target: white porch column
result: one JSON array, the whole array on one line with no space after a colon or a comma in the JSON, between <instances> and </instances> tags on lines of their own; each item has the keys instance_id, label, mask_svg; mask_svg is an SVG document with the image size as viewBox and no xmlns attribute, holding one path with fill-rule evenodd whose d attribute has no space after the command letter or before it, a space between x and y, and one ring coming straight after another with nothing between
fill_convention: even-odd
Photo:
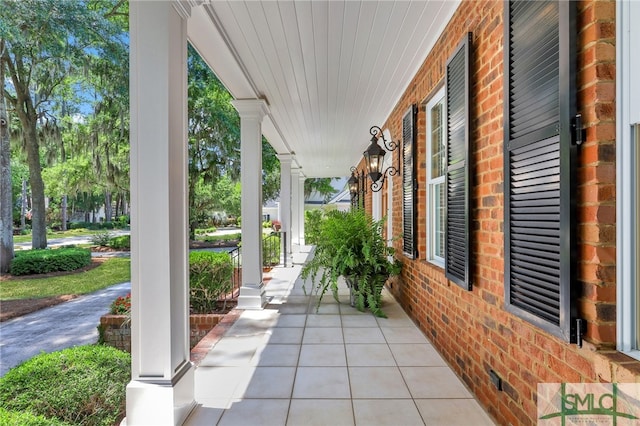
<instances>
[{"instance_id":1,"label":"white porch column","mask_svg":"<svg viewBox=\"0 0 640 426\"><path fill-rule=\"evenodd\" d=\"M300 246L305 245L305 193L304 193L306 177L302 174L300 174L299 179L299 189L300 193L299 200L299 230L298 228L299 235L299 239L298 239Z\"/></svg>"},{"instance_id":2,"label":"white porch column","mask_svg":"<svg viewBox=\"0 0 640 426\"><path fill-rule=\"evenodd\" d=\"M291 223L292 210L291 207L291 166L293 158L292 154L279 154L278 157L280 161L281 177L279 214L282 227L280 231L284 232L284 238L282 238L282 245L286 247L286 253L283 246L281 248L281 263L290 265L291 254L292 252L291 244L292 240Z\"/></svg>"},{"instance_id":3,"label":"white porch column","mask_svg":"<svg viewBox=\"0 0 640 426\"><path fill-rule=\"evenodd\" d=\"M178 10L173 2L130 2L130 140L131 212L132 306L131 327L132 379L126 390L126 425L181 425L194 406L194 370L190 361L189 341L187 204L187 50L186 21L189 12L183 7Z\"/></svg>"},{"instance_id":4,"label":"white porch column","mask_svg":"<svg viewBox=\"0 0 640 426\"><path fill-rule=\"evenodd\" d=\"M268 110L266 101L257 99L248 99L231 101L241 117L241 173L242 195L241 204L242 226L242 246L241 250L242 262L242 282L238 302L238 309L262 309L267 302L262 278L262 265L263 261L262 250L262 140L261 123Z\"/></svg>"},{"instance_id":5,"label":"white porch column","mask_svg":"<svg viewBox=\"0 0 640 426\"><path fill-rule=\"evenodd\" d=\"M291 218L291 230L292 238L291 243L294 245L300 245L300 240L299 236L300 228L300 184L301 168L291 168L291 211L292 209Z\"/></svg>"}]
</instances>

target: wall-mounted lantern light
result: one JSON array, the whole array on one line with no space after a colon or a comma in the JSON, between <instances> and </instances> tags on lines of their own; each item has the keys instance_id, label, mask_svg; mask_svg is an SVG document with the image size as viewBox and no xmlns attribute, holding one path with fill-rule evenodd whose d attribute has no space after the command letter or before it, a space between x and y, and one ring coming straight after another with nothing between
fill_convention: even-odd
<instances>
[{"instance_id":1,"label":"wall-mounted lantern light","mask_svg":"<svg viewBox=\"0 0 640 426\"><path fill-rule=\"evenodd\" d=\"M399 173L400 165L400 159L398 155L398 167L390 166L383 171L384 157L387 151L391 152L398 148L399 144L393 141L387 141L380 127L376 126L372 126L370 130L371 137L371 143L367 149L363 154L369 177L372 182L371 187L372 191L377 192L383 187L386 176L394 176ZM377 143L381 138L384 148Z\"/></svg>"},{"instance_id":2,"label":"wall-mounted lantern light","mask_svg":"<svg viewBox=\"0 0 640 426\"><path fill-rule=\"evenodd\" d=\"M364 194L366 194L365 182L366 178L364 171L360 172L354 165L350 169L351 173L351 177L347 181L351 198L351 204L353 208L364 208L365 199Z\"/></svg>"},{"instance_id":3,"label":"wall-mounted lantern light","mask_svg":"<svg viewBox=\"0 0 640 426\"><path fill-rule=\"evenodd\" d=\"M350 195L352 200L358 195L360 182L358 178L355 174L357 170L356 171L355 167L351 167L351 176L347 181L349 188Z\"/></svg>"}]
</instances>

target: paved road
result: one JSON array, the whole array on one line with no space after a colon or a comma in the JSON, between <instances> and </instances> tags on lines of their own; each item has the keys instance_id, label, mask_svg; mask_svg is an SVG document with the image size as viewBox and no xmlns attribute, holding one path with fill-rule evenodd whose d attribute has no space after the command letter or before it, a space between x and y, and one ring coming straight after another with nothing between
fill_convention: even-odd
<instances>
[{"instance_id":1,"label":"paved road","mask_svg":"<svg viewBox=\"0 0 640 426\"><path fill-rule=\"evenodd\" d=\"M59 238L48 238L47 243L48 247L53 247L65 245L83 244L87 244L91 243L92 235L88 235L84 236L70 236ZM103 232L108 232L114 236L128 235L131 232L127 230L106 230ZM26 242L13 244L16 248L27 249L31 249L32 245L31 241Z\"/></svg>"},{"instance_id":2,"label":"paved road","mask_svg":"<svg viewBox=\"0 0 640 426\"><path fill-rule=\"evenodd\" d=\"M117 297L126 295L130 290L130 282L110 287L24 316L0 323L0 376L2 376L11 368L41 352L52 352L76 345L83 345L97 342L99 318L108 312L110 305Z\"/></svg>"}]
</instances>

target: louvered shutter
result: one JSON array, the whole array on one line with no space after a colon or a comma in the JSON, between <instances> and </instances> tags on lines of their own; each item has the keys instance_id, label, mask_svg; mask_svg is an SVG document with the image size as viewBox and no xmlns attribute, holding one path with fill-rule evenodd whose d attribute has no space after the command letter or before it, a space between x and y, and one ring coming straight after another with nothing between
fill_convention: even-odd
<instances>
[{"instance_id":1,"label":"louvered shutter","mask_svg":"<svg viewBox=\"0 0 640 426\"><path fill-rule=\"evenodd\" d=\"M417 185L415 181L415 163L414 159L415 151L415 128L416 106L412 105L403 118L403 167L402 171L403 193L403 251L405 255L411 258L415 258L416 254L415 234L416 220L416 209L414 203L416 197Z\"/></svg>"},{"instance_id":2,"label":"louvered shutter","mask_svg":"<svg viewBox=\"0 0 640 426\"><path fill-rule=\"evenodd\" d=\"M505 172L505 302L507 310L566 340L573 341L572 319L576 307L571 295L575 282L575 232L572 218L576 153L576 148L572 141L571 119L575 114L575 3L562 1L511 1L505 9L505 105L505 139L504 150Z\"/></svg>"},{"instance_id":3,"label":"louvered shutter","mask_svg":"<svg viewBox=\"0 0 640 426\"><path fill-rule=\"evenodd\" d=\"M469 60L471 40L470 32L456 49L454 53L447 62L446 73L446 103L447 107L446 198L445 272L448 279L468 290L471 290L470 267L470 175L469 164L470 152L469 129Z\"/></svg>"}]
</instances>

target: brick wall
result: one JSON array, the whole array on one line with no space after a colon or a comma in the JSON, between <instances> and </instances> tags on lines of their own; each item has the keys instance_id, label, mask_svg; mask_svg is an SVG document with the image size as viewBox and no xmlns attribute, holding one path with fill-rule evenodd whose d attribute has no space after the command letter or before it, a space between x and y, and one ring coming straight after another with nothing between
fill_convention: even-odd
<instances>
[{"instance_id":1,"label":"brick wall","mask_svg":"<svg viewBox=\"0 0 640 426\"><path fill-rule=\"evenodd\" d=\"M100 338L104 344L129 352L131 351L131 331L127 315L105 315L100 318L100 323L98 327L100 331ZM190 317L190 348L194 348L202 338L206 336L209 331L215 327L224 315L220 314L192 314Z\"/></svg>"},{"instance_id":2,"label":"brick wall","mask_svg":"<svg viewBox=\"0 0 640 426\"><path fill-rule=\"evenodd\" d=\"M536 424L536 383L546 382L640 381L640 363L613 350L615 337L615 1L580 1L578 5L579 47L578 106L583 115L587 138L579 152L578 236L579 246L578 279L581 285L578 314L588 322L585 345L580 349L556 338L504 310L503 158L503 3L499 1L467 1L462 3L439 40L383 127L389 129L394 140L401 140L403 115L411 104L419 105L417 141L417 159L419 190L417 209L418 260L410 260L400 255L404 265L401 281L392 284L391 290L422 330L500 424ZM426 146L424 102L442 85L446 61L467 31L473 32L471 135L475 173L473 180L473 290L469 292L447 281L443 270L426 261ZM394 235L402 234L402 204L394 201L393 221ZM503 379L504 391L498 392L489 381L489 370L494 370ZM401 176L395 178L393 200L402 200ZM403 253L399 240L396 244L397 253ZM370 212L370 198L366 204Z\"/></svg>"}]
</instances>

